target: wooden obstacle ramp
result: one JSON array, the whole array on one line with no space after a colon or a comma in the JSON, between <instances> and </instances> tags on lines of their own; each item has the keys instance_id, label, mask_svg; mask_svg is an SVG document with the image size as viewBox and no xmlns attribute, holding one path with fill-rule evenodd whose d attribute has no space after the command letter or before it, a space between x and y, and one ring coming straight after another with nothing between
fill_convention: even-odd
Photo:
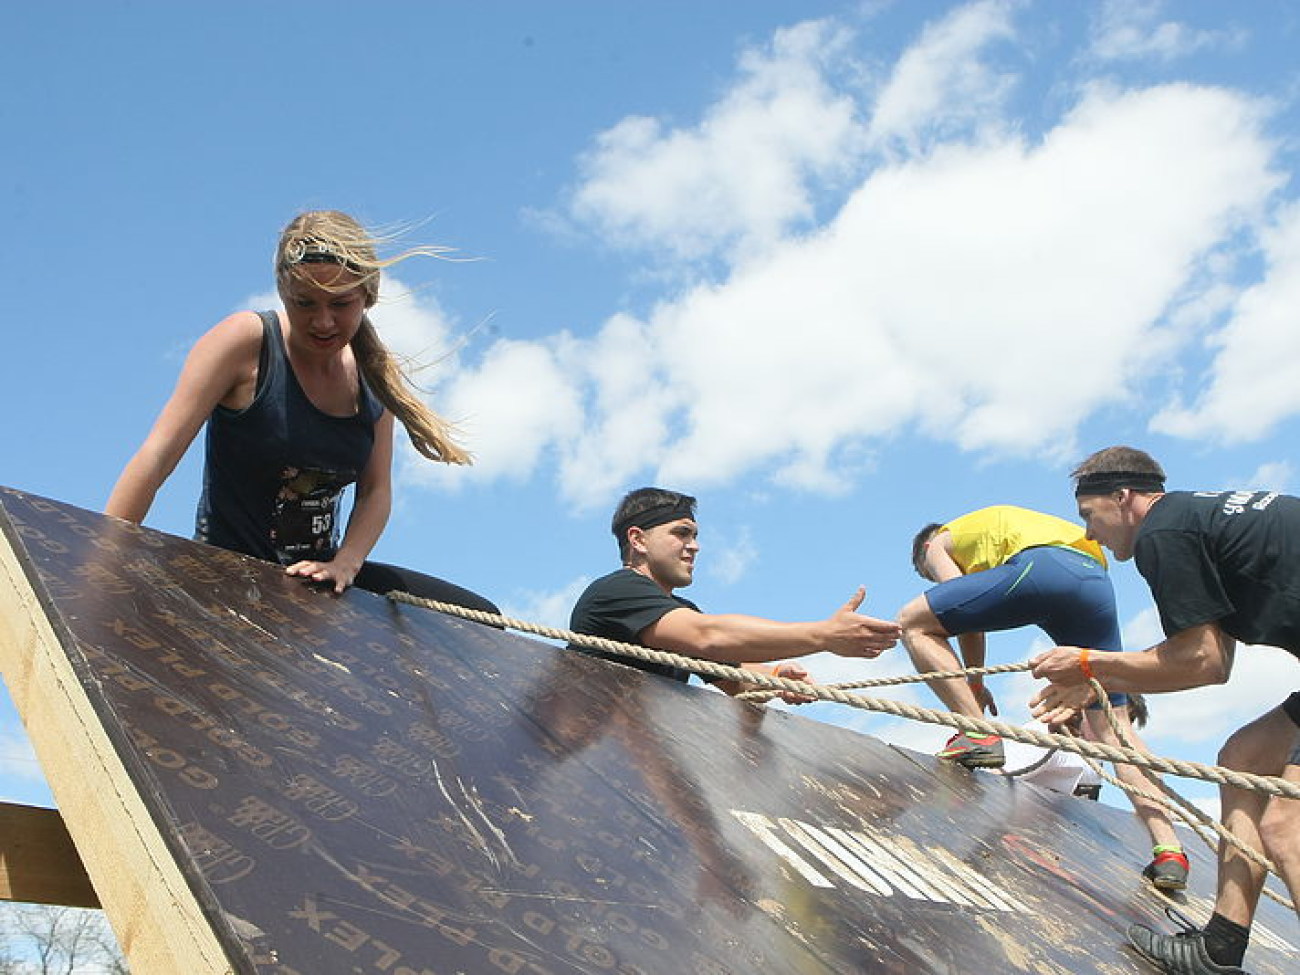
<instances>
[{"instance_id":1,"label":"wooden obstacle ramp","mask_svg":"<svg viewBox=\"0 0 1300 975\"><path fill-rule=\"evenodd\" d=\"M860 734L667 681L516 635L351 590L340 598L285 576L279 568L14 490L0 489L0 664L92 884L137 975L220 972L320 975L543 975L575 972L626 975L839 975L843 973L1144 973L1150 969L1121 945L1130 922L1165 924L1162 899L1138 877L1150 844L1133 815L984 773L968 773ZM1294 972L1294 916L1263 902L1248 965L1258 975ZM1205 850L1192 848L1193 886L1182 906L1197 921L1208 917L1214 868Z\"/></svg>"}]
</instances>

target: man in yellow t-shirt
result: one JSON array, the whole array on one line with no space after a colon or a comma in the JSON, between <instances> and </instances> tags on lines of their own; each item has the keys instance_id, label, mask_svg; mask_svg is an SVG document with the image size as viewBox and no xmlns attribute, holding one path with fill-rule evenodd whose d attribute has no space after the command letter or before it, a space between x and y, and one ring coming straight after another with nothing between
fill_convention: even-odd
<instances>
[{"instance_id":1,"label":"man in yellow t-shirt","mask_svg":"<svg viewBox=\"0 0 1300 975\"><path fill-rule=\"evenodd\" d=\"M1103 550L1077 525L1057 517L1019 507L999 504L972 512L942 524L927 524L914 539L912 557L916 572L936 585L907 604L899 614L903 641L919 673L985 666L985 633L1035 625L1044 630L1054 643L1111 652L1122 650L1115 600ZM1133 798L1135 809L1153 838L1154 858L1143 873L1161 890L1179 890L1186 886L1188 864L1164 807L1148 800ZM928 684L950 711L976 719L986 710L997 715L996 703L981 678L933 680ZM955 733L937 756L971 768L1001 768L1006 761L1000 737ZM1112 744L1119 744L1099 706L1085 712L1087 737ZM1110 699L1123 734L1136 747L1142 747L1128 720L1127 697L1114 693ZM1119 765L1115 772L1123 782L1146 789L1145 775L1130 764ZM959 663L949 641L956 636L963 663Z\"/></svg>"}]
</instances>

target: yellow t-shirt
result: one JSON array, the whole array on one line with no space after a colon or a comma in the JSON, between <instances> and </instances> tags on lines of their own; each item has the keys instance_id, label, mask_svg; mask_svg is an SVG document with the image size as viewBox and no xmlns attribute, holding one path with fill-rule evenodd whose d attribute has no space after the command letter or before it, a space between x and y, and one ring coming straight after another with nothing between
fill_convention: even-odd
<instances>
[{"instance_id":1,"label":"yellow t-shirt","mask_svg":"<svg viewBox=\"0 0 1300 975\"><path fill-rule=\"evenodd\" d=\"M1062 546L1074 548L1096 559L1105 568L1108 563L1099 544L1087 539L1084 528L1061 518L1014 506L1001 505L984 508L959 517L940 528L952 536L952 557L965 574L986 570L1001 565L1020 552L1034 546Z\"/></svg>"}]
</instances>

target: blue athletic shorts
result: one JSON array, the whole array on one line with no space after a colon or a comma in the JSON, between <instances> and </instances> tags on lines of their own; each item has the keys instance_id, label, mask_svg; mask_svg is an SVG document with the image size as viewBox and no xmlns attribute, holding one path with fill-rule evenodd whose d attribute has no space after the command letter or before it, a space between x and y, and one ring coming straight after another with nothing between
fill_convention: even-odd
<instances>
[{"instance_id":1,"label":"blue athletic shorts","mask_svg":"<svg viewBox=\"0 0 1300 975\"><path fill-rule=\"evenodd\" d=\"M1122 651L1122 645L1112 584L1103 566L1085 553L1066 547L1042 546L1025 549L999 567L962 576L934 586L925 594L928 604L947 632L953 636L971 632L996 632L1036 624L1058 645L1086 647L1102 651ZM1112 705L1127 705L1126 694L1109 694Z\"/></svg>"}]
</instances>

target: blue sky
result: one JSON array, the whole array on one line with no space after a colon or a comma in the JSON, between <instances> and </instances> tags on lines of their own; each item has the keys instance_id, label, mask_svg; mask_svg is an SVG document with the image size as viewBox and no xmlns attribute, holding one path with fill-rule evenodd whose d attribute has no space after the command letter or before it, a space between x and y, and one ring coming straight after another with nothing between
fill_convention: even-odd
<instances>
[{"instance_id":1,"label":"blue sky","mask_svg":"<svg viewBox=\"0 0 1300 975\"><path fill-rule=\"evenodd\" d=\"M232 3L212 6L153 2L29 4L6 7L0 81L6 321L0 483L97 510L166 398L191 342L232 310L272 306L271 256L280 227L302 208L339 207L380 228L414 223L408 241L449 245L463 261L401 264L374 319L392 346L428 364L419 377L437 408L460 422L476 467L445 470L400 450L394 515L375 556L447 577L489 595L510 614L561 626L582 587L617 564L608 512L624 490L654 482L699 496L703 551L691 597L706 609L793 619L826 616L864 583L870 612L889 617L922 587L907 559L916 528L994 502L1072 515L1068 470L1089 451L1118 442L1145 447L1165 463L1172 487L1300 490L1293 453L1300 409L1300 190L1296 187L1299 12L1283 0L1224 2L720 2ZM1230 686L1155 698L1148 741L1158 752L1208 762L1225 735L1297 686L1294 660L1276 651L1241 652ZM0 792L20 801L50 801L15 714L0 719ZM819 704L803 713L926 750L941 744L946 730ZM188 536L199 477L196 449L165 488L146 523ZM1130 564L1113 571L1130 646L1159 637L1146 589ZM869 664L816 656L810 668L824 681L909 672L902 649ZM1005 715L1023 720L1033 681L1018 676L993 683ZM992 641L992 661L1022 661L1045 641L1025 630ZM935 707L927 690L909 686L889 695Z\"/></svg>"}]
</instances>

